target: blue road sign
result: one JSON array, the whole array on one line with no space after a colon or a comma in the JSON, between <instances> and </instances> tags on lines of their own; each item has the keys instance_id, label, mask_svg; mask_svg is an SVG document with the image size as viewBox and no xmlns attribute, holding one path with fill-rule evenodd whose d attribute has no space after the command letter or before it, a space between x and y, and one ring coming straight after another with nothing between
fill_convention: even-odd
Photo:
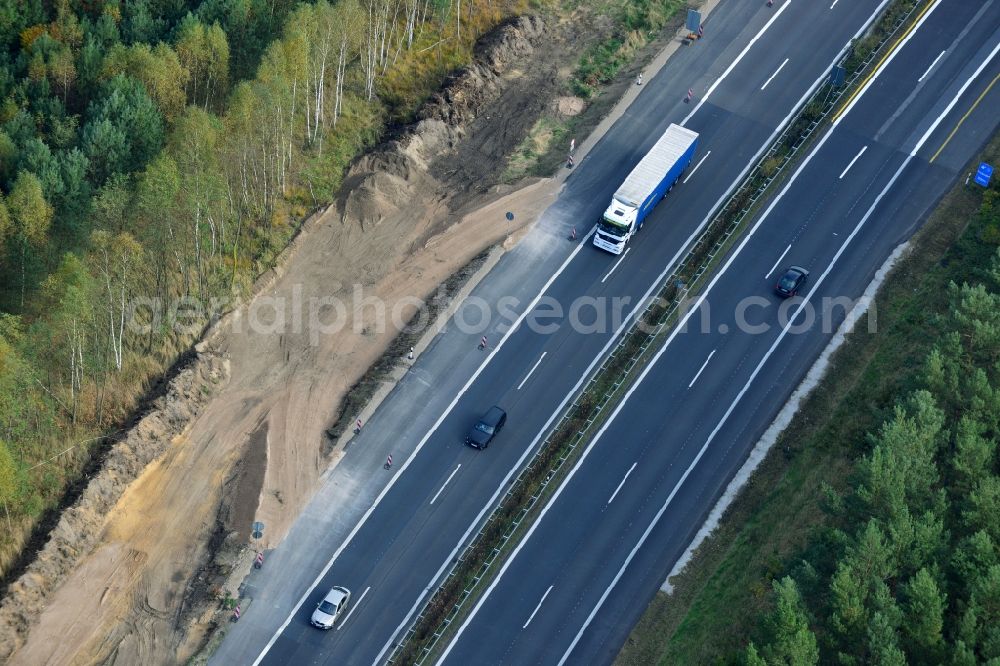
<instances>
[{"instance_id":1,"label":"blue road sign","mask_svg":"<svg viewBox=\"0 0 1000 666\"><path fill-rule=\"evenodd\" d=\"M702 22L701 17L701 12L689 8L685 24L687 31L697 33Z\"/></svg>"},{"instance_id":2,"label":"blue road sign","mask_svg":"<svg viewBox=\"0 0 1000 666\"><path fill-rule=\"evenodd\" d=\"M509 221L513 221L514 217L514 215L513 213L508 211L506 214L506 219Z\"/></svg>"},{"instance_id":3,"label":"blue road sign","mask_svg":"<svg viewBox=\"0 0 1000 666\"><path fill-rule=\"evenodd\" d=\"M973 182L987 188L988 188L993 171L993 167L986 163L981 163L978 168Z\"/></svg>"},{"instance_id":4,"label":"blue road sign","mask_svg":"<svg viewBox=\"0 0 1000 666\"><path fill-rule=\"evenodd\" d=\"M844 85L846 78L846 71L844 67L838 66L834 66L831 72L830 79L830 84L835 87L839 87Z\"/></svg>"}]
</instances>

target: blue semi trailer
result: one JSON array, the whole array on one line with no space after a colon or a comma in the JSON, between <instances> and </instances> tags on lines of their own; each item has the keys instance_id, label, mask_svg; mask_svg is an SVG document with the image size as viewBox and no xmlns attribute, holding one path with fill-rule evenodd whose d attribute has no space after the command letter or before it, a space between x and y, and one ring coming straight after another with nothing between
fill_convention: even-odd
<instances>
[{"instance_id":1,"label":"blue semi trailer","mask_svg":"<svg viewBox=\"0 0 1000 666\"><path fill-rule=\"evenodd\" d=\"M697 146L698 133L672 123L657 142L633 170L618 189L598 225L593 241L595 246L615 254L621 254L629 238L636 233L657 202L669 192L692 160Z\"/></svg>"}]
</instances>

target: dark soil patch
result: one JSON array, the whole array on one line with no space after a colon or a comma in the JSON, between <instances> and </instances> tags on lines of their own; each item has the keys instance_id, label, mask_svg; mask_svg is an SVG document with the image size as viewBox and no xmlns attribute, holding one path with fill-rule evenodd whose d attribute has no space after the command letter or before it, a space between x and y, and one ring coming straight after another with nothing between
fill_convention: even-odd
<instances>
[{"instance_id":1,"label":"dark soil patch","mask_svg":"<svg viewBox=\"0 0 1000 666\"><path fill-rule=\"evenodd\" d=\"M504 77L505 88L499 98L485 107L468 127L466 135L456 148L455 154L439 160L430 167L433 176L447 185L452 195L449 204L452 210L461 209L473 199L499 184L505 165L506 159L528 135L534 124L551 106L563 87L558 74L559 67L570 65L576 56L565 46L566 36L548 36L539 41L529 60L527 70L517 70Z\"/></svg>"},{"instance_id":2,"label":"dark soil patch","mask_svg":"<svg viewBox=\"0 0 1000 666\"><path fill-rule=\"evenodd\" d=\"M220 564L217 556L225 545L234 541L234 534L227 531L225 523L225 503L220 508L214 527L206 547L206 554L203 560L204 563L191 578L185 588L184 597L174 620L175 629L182 631L189 626L190 615L212 603L216 603L216 592L224 582L229 572L229 568ZM224 495L228 493L229 489L224 489Z\"/></svg>"},{"instance_id":3,"label":"dark soil patch","mask_svg":"<svg viewBox=\"0 0 1000 666\"><path fill-rule=\"evenodd\" d=\"M267 420L263 420L249 437L236 472L232 495L227 495L225 499L227 511L225 517L225 526L228 532L235 532L244 536L249 536L259 503L259 498L264 482L267 463L267 439L269 424Z\"/></svg>"},{"instance_id":4,"label":"dark soil patch","mask_svg":"<svg viewBox=\"0 0 1000 666\"><path fill-rule=\"evenodd\" d=\"M232 553L240 551L249 538L266 472L268 422L264 416L246 441L243 452L229 477L224 484L213 530L210 535L202 565L189 581L175 623L177 629L182 630L187 627L191 614L218 600L217 592L224 583L231 571L232 566L223 562L228 559L219 557L221 552Z\"/></svg>"},{"instance_id":5,"label":"dark soil patch","mask_svg":"<svg viewBox=\"0 0 1000 666\"><path fill-rule=\"evenodd\" d=\"M590 135L635 82L636 75L670 43L676 39L676 34L684 22L684 17L678 14L668 21L656 38L637 51L633 60L628 66L622 67L613 81L601 87L600 94L588 101L586 107L580 114L565 121L568 137L586 137ZM571 52L570 62L575 66L579 57L589 46L609 36L614 28L611 23L598 17L582 34L574 36L567 51ZM545 153L539 157L530 174L549 177L565 166L568 147L565 142L553 142Z\"/></svg>"}]
</instances>

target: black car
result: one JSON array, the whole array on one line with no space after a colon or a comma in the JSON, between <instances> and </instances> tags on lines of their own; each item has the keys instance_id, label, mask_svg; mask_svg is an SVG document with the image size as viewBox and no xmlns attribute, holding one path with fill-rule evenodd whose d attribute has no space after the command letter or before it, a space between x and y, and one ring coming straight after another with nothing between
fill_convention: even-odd
<instances>
[{"instance_id":1,"label":"black car","mask_svg":"<svg viewBox=\"0 0 1000 666\"><path fill-rule=\"evenodd\" d=\"M500 432L506 421L506 412L498 406L494 406L483 416L469 432L466 437L466 444L479 449L485 449L496 435Z\"/></svg>"},{"instance_id":2,"label":"black car","mask_svg":"<svg viewBox=\"0 0 1000 666\"><path fill-rule=\"evenodd\" d=\"M783 297L790 297L795 296L800 288L804 285L808 278L809 272L803 268L798 266L791 266L778 281L775 286L775 293Z\"/></svg>"}]
</instances>

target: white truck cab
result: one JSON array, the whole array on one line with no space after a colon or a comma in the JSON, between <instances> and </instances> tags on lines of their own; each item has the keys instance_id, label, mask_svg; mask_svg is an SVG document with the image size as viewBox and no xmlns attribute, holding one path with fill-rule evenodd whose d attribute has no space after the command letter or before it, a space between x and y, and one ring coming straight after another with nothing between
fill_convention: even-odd
<instances>
[{"instance_id":1,"label":"white truck cab","mask_svg":"<svg viewBox=\"0 0 1000 666\"><path fill-rule=\"evenodd\" d=\"M628 240L634 232L638 211L638 207L615 197L602 216L593 240L594 245L599 248L615 254L621 254Z\"/></svg>"}]
</instances>

